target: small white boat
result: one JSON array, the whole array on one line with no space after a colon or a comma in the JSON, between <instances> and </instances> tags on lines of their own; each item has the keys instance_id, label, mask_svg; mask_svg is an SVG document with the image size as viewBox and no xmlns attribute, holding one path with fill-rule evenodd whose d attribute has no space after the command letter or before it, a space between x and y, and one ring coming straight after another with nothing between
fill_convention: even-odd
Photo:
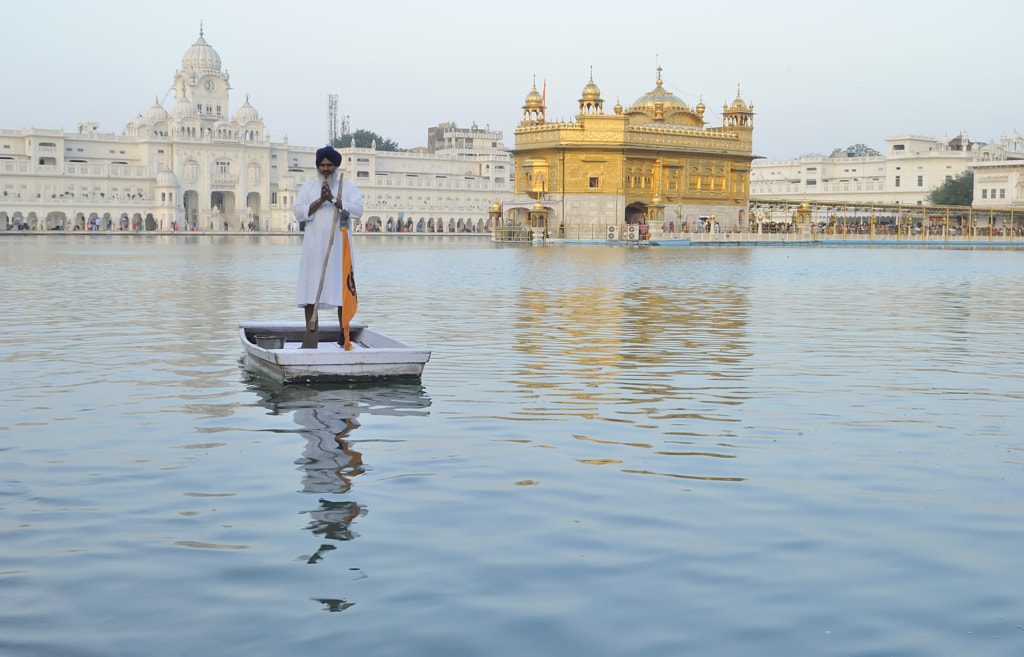
<instances>
[{"instance_id":1,"label":"small white boat","mask_svg":"<svg viewBox=\"0 0 1024 657\"><path fill-rule=\"evenodd\" d=\"M281 382L349 382L420 377L431 352L425 349L415 348L354 321L350 326L350 339L353 349L347 352L339 345L340 327L338 323L331 324L320 322L318 349L300 349L305 330L305 323L300 321L290 322L251 322L239 324L239 335L246 352L243 362L247 369Z\"/></svg>"}]
</instances>

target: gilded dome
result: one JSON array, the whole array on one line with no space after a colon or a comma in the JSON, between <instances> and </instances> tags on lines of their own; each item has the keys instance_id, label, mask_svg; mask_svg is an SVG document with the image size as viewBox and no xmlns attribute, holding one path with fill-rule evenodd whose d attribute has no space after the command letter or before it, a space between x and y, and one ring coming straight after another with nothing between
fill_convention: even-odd
<instances>
[{"instance_id":1,"label":"gilded dome","mask_svg":"<svg viewBox=\"0 0 1024 657\"><path fill-rule=\"evenodd\" d=\"M258 112L249 102L249 97L247 93L245 103L236 112L234 118L235 122L242 124L253 122L260 122L260 117Z\"/></svg>"},{"instance_id":2,"label":"gilded dome","mask_svg":"<svg viewBox=\"0 0 1024 657\"><path fill-rule=\"evenodd\" d=\"M203 32L201 28L198 40L184 53L182 60L182 69L187 71L206 72L220 72L221 68L221 59L217 52L207 43L203 37Z\"/></svg>"},{"instance_id":3,"label":"gilded dome","mask_svg":"<svg viewBox=\"0 0 1024 657\"><path fill-rule=\"evenodd\" d=\"M601 100L600 96L601 94L600 90L594 82L591 75L589 82L584 88L582 92L581 101L591 100L592 101L599 101Z\"/></svg>"},{"instance_id":4,"label":"gilded dome","mask_svg":"<svg viewBox=\"0 0 1024 657\"><path fill-rule=\"evenodd\" d=\"M534 81L533 89L527 95L525 100L524 109L531 108L541 109L543 106L543 99L540 93L536 89L536 85Z\"/></svg>"},{"instance_id":5,"label":"gilded dome","mask_svg":"<svg viewBox=\"0 0 1024 657\"><path fill-rule=\"evenodd\" d=\"M677 108L687 110L689 109L684 101L663 88L663 82L661 78L661 68L659 65L656 85L655 89L640 97L633 103L633 107L640 109L653 109L657 104L661 104L664 108Z\"/></svg>"},{"instance_id":6,"label":"gilded dome","mask_svg":"<svg viewBox=\"0 0 1024 657\"><path fill-rule=\"evenodd\" d=\"M736 98L728 109L735 110L739 110L744 111L748 109L748 107L741 97L740 92L740 88L738 84L737 89L737 94Z\"/></svg>"},{"instance_id":7,"label":"gilded dome","mask_svg":"<svg viewBox=\"0 0 1024 657\"><path fill-rule=\"evenodd\" d=\"M147 110L146 117L147 121L154 124L168 120L168 112L160 105L158 97L153 106Z\"/></svg>"}]
</instances>

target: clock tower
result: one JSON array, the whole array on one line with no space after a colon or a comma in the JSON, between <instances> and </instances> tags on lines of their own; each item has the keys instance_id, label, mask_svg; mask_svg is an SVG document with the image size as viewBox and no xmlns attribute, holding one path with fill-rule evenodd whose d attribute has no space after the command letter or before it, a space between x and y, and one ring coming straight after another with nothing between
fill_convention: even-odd
<instances>
[{"instance_id":1,"label":"clock tower","mask_svg":"<svg viewBox=\"0 0 1024 657\"><path fill-rule=\"evenodd\" d=\"M216 123L230 120L228 109L228 99L230 87L228 73L221 70L221 59L215 50L204 39L201 27L199 38L183 55L181 69L176 73L173 84L176 98L176 107L184 107L187 102L193 116L198 119L204 131L212 128Z\"/></svg>"}]
</instances>

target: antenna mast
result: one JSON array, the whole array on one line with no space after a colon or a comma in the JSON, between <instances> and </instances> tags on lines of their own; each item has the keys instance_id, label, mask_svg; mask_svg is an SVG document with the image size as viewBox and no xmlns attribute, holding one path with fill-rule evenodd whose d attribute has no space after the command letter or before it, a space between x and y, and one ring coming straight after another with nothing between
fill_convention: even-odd
<instances>
[{"instance_id":1,"label":"antenna mast","mask_svg":"<svg viewBox=\"0 0 1024 657\"><path fill-rule=\"evenodd\" d=\"M328 94L328 143L333 143L338 137L338 124L337 105L338 99L337 94Z\"/></svg>"}]
</instances>

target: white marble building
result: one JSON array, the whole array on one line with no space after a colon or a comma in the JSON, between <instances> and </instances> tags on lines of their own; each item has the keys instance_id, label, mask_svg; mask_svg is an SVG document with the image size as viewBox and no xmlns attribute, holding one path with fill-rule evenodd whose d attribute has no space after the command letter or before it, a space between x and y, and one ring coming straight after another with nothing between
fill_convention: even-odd
<instances>
[{"instance_id":1,"label":"white marble building","mask_svg":"<svg viewBox=\"0 0 1024 657\"><path fill-rule=\"evenodd\" d=\"M845 153L838 156L808 155L793 160L777 161L753 161L751 171L751 199L787 199L812 202L816 200L877 203L925 204L931 191L964 172L976 155L965 133L951 140L940 140L930 137L905 135L889 137L886 141L886 152L878 156L849 157Z\"/></svg>"},{"instance_id":2,"label":"white marble building","mask_svg":"<svg viewBox=\"0 0 1024 657\"><path fill-rule=\"evenodd\" d=\"M974 174L973 208L988 209L1024 208L1024 137L1015 132L1009 135L1003 134L998 144L990 143L979 149L977 160L971 164Z\"/></svg>"},{"instance_id":3,"label":"white marble building","mask_svg":"<svg viewBox=\"0 0 1024 657\"><path fill-rule=\"evenodd\" d=\"M30 128L0 130L0 227L37 229L126 230L286 231L294 228L291 206L300 184L315 175L314 157L317 146L291 146L287 140L272 142L259 113L247 99L233 114L229 114L230 79L218 53L200 36L185 52L173 79L174 105L167 110L158 97L145 113L130 120L121 135L102 132L96 123L79 122L76 132ZM408 228L484 229L491 203L512 197L512 158L500 142L501 133L477 128L462 130L442 124L440 134L453 137L452 147L423 148L410 152L387 152L369 148L343 148L343 172L359 186L366 203L365 223Z\"/></svg>"}]
</instances>

